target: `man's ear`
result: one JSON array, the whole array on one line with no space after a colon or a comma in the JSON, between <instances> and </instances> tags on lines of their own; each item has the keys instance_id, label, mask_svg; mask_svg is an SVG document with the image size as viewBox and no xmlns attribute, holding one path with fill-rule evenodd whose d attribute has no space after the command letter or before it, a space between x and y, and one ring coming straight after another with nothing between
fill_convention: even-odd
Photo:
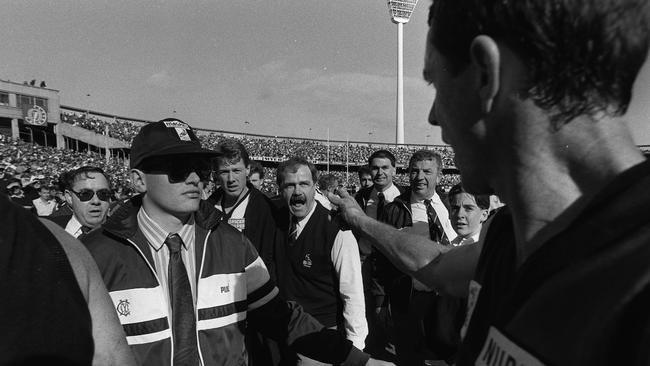
<instances>
[{"instance_id":1,"label":"man's ear","mask_svg":"<svg viewBox=\"0 0 650 366\"><path fill-rule=\"evenodd\" d=\"M146 182L146 178L145 173L138 169L131 169L130 176L131 174L131 179L134 189L139 193L144 193L147 191Z\"/></svg>"},{"instance_id":2,"label":"man's ear","mask_svg":"<svg viewBox=\"0 0 650 366\"><path fill-rule=\"evenodd\" d=\"M71 206L72 204L72 197L70 191L66 190L65 189L64 196L65 200L67 203L67 204Z\"/></svg>"},{"instance_id":3,"label":"man's ear","mask_svg":"<svg viewBox=\"0 0 650 366\"><path fill-rule=\"evenodd\" d=\"M478 73L479 95L481 99L482 112L486 114L491 111L493 102L497 95L500 85L500 52L497 43L491 37L483 35L479 35L471 42L470 51L471 60Z\"/></svg>"},{"instance_id":4,"label":"man's ear","mask_svg":"<svg viewBox=\"0 0 650 366\"><path fill-rule=\"evenodd\" d=\"M489 209L481 209L482 212L481 213L480 223L483 223L488 219L489 215Z\"/></svg>"}]
</instances>

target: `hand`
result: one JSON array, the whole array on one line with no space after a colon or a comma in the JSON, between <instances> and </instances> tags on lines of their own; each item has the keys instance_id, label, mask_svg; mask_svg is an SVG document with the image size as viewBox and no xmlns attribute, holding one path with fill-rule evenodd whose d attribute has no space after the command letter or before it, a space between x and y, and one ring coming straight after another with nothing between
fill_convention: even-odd
<instances>
[{"instance_id":1,"label":"hand","mask_svg":"<svg viewBox=\"0 0 650 366\"><path fill-rule=\"evenodd\" d=\"M336 192L338 193L334 194L327 192L327 197L333 205L336 205L338 213L349 225L354 226L354 220L358 217L365 216L365 214L354 198L351 196L349 194L345 189L339 188Z\"/></svg>"},{"instance_id":2,"label":"hand","mask_svg":"<svg viewBox=\"0 0 650 366\"><path fill-rule=\"evenodd\" d=\"M391 362L370 358L366 364L366 366L395 366L395 364Z\"/></svg>"}]
</instances>

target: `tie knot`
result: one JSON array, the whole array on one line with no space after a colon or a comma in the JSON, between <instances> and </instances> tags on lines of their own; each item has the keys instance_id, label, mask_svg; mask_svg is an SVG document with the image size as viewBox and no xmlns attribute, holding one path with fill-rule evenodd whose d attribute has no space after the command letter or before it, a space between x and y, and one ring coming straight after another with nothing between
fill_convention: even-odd
<instances>
[{"instance_id":1,"label":"tie knot","mask_svg":"<svg viewBox=\"0 0 650 366\"><path fill-rule=\"evenodd\" d=\"M385 200L385 197L383 193L381 192L380 191L377 195L379 200L381 201Z\"/></svg>"},{"instance_id":2,"label":"tie knot","mask_svg":"<svg viewBox=\"0 0 650 366\"><path fill-rule=\"evenodd\" d=\"M82 233L85 234L91 231L93 229L90 227L86 226L82 226L81 229Z\"/></svg>"},{"instance_id":3,"label":"tie knot","mask_svg":"<svg viewBox=\"0 0 650 366\"><path fill-rule=\"evenodd\" d=\"M431 199L424 199L424 202L425 206L429 207L431 205L432 201Z\"/></svg>"},{"instance_id":4,"label":"tie knot","mask_svg":"<svg viewBox=\"0 0 650 366\"><path fill-rule=\"evenodd\" d=\"M183 242L181 238L178 234L174 233L172 234L171 234L166 238L165 243L168 247L171 253L178 253L181 249Z\"/></svg>"}]
</instances>

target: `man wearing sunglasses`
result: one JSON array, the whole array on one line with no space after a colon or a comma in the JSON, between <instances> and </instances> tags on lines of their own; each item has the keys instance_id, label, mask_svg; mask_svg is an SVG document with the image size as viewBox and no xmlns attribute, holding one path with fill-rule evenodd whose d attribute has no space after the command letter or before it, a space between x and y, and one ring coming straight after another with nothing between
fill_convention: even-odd
<instances>
[{"instance_id":1,"label":"man wearing sunglasses","mask_svg":"<svg viewBox=\"0 0 650 366\"><path fill-rule=\"evenodd\" d=\"M249 359L243 339L247 327L251 327L276 340L288 341L298 352L324 362L348 365L371 365L382 364L372 360L334 331L327 330L298 306L281 299L264 263L251 243L245 236L222 219L214 206L201 200L203 184L210 177L210 161L220 153L203 148L190 126L176 119L166 119L143 127L135 138L131 148L131 178L138 195L121 205L108 219L101 229L89 234L85 241L101 272L130 345L139 363L143 365L246 365Z\"/></svg>"},{"instance_id":2,"label":"man wearing sunglasses","mask_svg":"<svg viewBox=\"0 0 650 366\"><path fill-rule=\"evenodd\" d=\"M106 219L110 201L112 194L110 187L109 179L101 168L92 166L83 166L66 174L65 187L65 199L68 206L72 208L73 213L69 215L54 216L48 218L63 227L69 233L76 238L83 240L86 233L102 224Z\"/></svg>"}]
</instances>

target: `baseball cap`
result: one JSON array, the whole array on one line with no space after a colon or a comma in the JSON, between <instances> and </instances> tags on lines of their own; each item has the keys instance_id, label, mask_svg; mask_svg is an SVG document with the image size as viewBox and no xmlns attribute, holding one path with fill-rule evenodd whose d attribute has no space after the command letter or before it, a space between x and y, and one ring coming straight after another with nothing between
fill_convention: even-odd
<instances>
[{"instance_id":1,"label":"baseball cap","mask_svg":"<svg viewBox=\"0 0 650 366\"><path fill-rule=\"evenodd\" d=\"M190 126L181 120L173 118L167 118L154 123L150 123L142 127L134 139L131 146L131 151L130 168L137 168L144 160L150 157L185 154L192 154L203 155L209 157L215 157L221 155L220 151L202 148L199 140Z\"/></svg>"}]
</instances>

